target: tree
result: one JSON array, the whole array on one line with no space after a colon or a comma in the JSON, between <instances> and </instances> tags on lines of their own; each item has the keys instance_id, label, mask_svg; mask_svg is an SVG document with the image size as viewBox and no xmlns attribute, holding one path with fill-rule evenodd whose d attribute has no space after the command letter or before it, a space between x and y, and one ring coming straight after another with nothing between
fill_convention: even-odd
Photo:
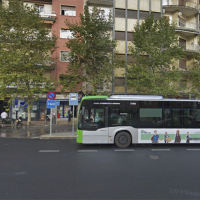
<instances>
[{"instance_id":1,"label":"tree","mask_svg":"<svg viewBox=\"0 0 200 200\"><path fill-rule=\"evenodd\" d=\"M45 24L42 22L37 10L26 5L22 1L12 0L8 6L2 5L0 8L0 79L0 92L1 97L8 97L11 99L25 98L28 105L28 126L31 122L31 117L30 113L31 107L31 101L37 100L40 94L42 94L56 87L54 80L51 79L45 74L52 69L51 60L52 62L51 53L55 50L56 36L49 37L50 30L46 28Z\"/></svg>"},{"instance_id":2,"label":"tree","mask_svg":"<svg viewBox=\"0 0 200 200\"><path fill-rule=\"evenodd\" d=\"M66 24L73 36L73 39L69 39L66 43L66 45L70 50L69 54L68 59L71 63L67 66L67 70L62 83L65 89L72 91L76 91L81 89L92 94L98 94L98 88L102 85L107 88L112 81L113 69L114 65L113 60L113 52L116 45L114 41L111 38L112 22L111 13L108 17L102 12L100 8L94 7L90 11L88 6L84 6L84 14L80 14L80 20L74 22L66 19Z\"/></svg>"},{"instance_id":3,"label":"tree","mask_svg":"<svg viewBox=\"0 0 200 200\"><path fill-rule=\"evenodd\" d=\"M196 95L198 98L200 95L200 88L199 90L200 86L200 54L198 53L193 53L193 62L191 63L191 67L187 69L188 74L186 74L188 78L188 83L190 83L190 88L189 88L191 93Z\"/></svg>"},{"instance_id":4,"label":"tree","mask_svg":"<svg viewBox=\"0 0 200 200\"><path fill-rule=\"evenodd\" d=\"M141 94L141 93L161 95L166 96L170 95L175 96L179 91L179 83L182 75L178 68L175 65L175 61L184 57L184 53L183 48L179 46L174 24L170 24L168 19L164 17L155 20L153 15L149 15L139 26L138 24L134 27L133 36L133 46L129 49L135 61L132 65L128 66L127 73L128 83L128 87L134 88L137 93Z\"/></svg>"}]
</instances>

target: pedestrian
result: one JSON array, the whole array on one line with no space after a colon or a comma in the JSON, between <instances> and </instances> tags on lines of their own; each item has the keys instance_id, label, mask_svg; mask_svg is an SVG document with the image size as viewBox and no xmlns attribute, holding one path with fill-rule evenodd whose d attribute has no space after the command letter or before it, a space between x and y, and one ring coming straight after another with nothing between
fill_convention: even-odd
<instances>
[{"instance_id":1,"label":"pedestrian","mask_svg":"<svg viewBox=\"0 0 200 200\"><path fill-rule=\"evenodd\" d=\"M69 109L68 111L68 122L72 121L71 120L71 114Z\"/></svg>"},{"instance_id":2,"label":"pedestrian","mask_svg":"<svg viewBox=\"0 0 200 200\"><path fill-rule=\"evenodd\" d=\"M2 122L2 128L6 123L6 119L8 116L8 115L4 110L1 114Z\"/></svg>"}]
</instances>

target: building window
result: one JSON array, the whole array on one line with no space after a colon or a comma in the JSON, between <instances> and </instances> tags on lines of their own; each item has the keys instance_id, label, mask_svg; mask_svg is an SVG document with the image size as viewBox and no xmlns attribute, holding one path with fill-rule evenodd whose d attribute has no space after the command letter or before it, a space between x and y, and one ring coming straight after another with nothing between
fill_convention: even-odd
<instances>
[{"instance_id":1,"label":"building window","mask_svg":"<svg viewBox=\"0 0 200 200\"><path fill-rule=\"evenodd\" d=\"M186 60L182 59L180 59L179 62L179 68L181 69L185 69L186 71Z\"/></svg>"},{"instance_id":2,"label":"building window","mask_svg":"<svg viewBox=\"0 0 200 200\"><path fill-rule=\"evenodd\" d=\"M74 6L69 6L61 5L61 15L70 16L76 16L76 7Z\"/></svg>"},{"instance_id":3,"label":"building window","mask_svg":"<svg viewBox=\"0 0 200 200\"><path fill-rule=\"evenodd\" d=\"M154 19L158 19L161 18L161 13L159 13L153 12L152 14L154 15Z\"/></svg>"},{"instance_id":4,"label":"building window","mask_svg":"<svg viewBox=\"0 0 200 200\"><path fill-rule=\"evenodd\" d=\"M185 50L186 48L186 40L185 40L181 38L179 38L179 46L184 48Z\"/></svg>"},{"instance_id":5,"label":"building window","mask_svg":"<svg viewBox=\"0 0 200 200\"><path fill-rule=\"evenodd\" d=\"M115 86L123 86L124 88L125 84L125 78L123 77L115 77Z\"/></svg>"},{"instance_id":6,"label":"building window","mask_svg":"<svg viewBox=\"0 0 200 200\"><path fill-rule=\"evenodd\" d=\"M98 84L97 85L97 90L99 91L103 91L103 83L105 82L100 80Z\"/></svg>"},{"instance_id":7,"label":"building window","mask_svg":"<svg viewBox=\"0 0 200 200\"><path fill-rule=\"evenodd\" d=\"M123 31L115 31L115 38L116 40L120 40L125 41L125 32Z\"/></svg>"},{"instance_id":8,"label":"building window","mask_svg":"<svg viewBox=\"0 0 200 200\"><path fill-rule=\"evenodd\" d=\"M141 11L139 12L140 20L144 20L149 16L149 12Z\"/></svg>"},{"instance_id":9,"label":"building window","mask_svg":"<svg viewBox=\"0 0 200 200\"><path fill-rule=\"evenodd\" d=\"M184 18L179 17L179 26L181 27L185 27L186 25L186 20L182 19Z\"/></svg>"},{"instance_id":10,"label":"building window","mask_svg":"<svg viewBox=\"0 0 200 200\"><path fill-rule=\"evenodd\" d=\"M115 31L115 39L118 40L125 41L125 32L123 31ZM132 32L127 32L127 41L133 41L133 37Z\"/></svg>"},{"instance_id":11,"label":"building window","mask_svg":"<svg viewBox=\"0 0 200 200\"><path fill-rule=\"evenodd\" d=\"M125 18L125 10L123 9L115 9L115 17L121 18Z\"/></svg>"},{"instance_id":12,"label":"building window","mask_svg":"<svg viewBox=\"0 0 200 200\"><path fill-rule=\"evenodd\" d=\"M39 14L44 13L44 5L35 5L35 9L37 10Z\"/></svg>"},{"instance_id":13,"label":"building window","mask_svg":"<svg viewBox=\"0 0 200 200\"><path fill-rule=\"evenodd\" d=\"M69 59L69 51L60 51L60 61L63 62L70 62Z\"/></svg>"},{"instance_id":14,"label":"building window","mask_svg":"<svg viewBox=\"0 0 200 200\"><path fill-rule=\"evenodd\" d=\"M69 39L75 38L73 36L73 32L68 29L60 29L60 38L64 38Z\"/></svg>"},{"instance_id":15,"label":"building window","mask_svg":"<svg viewBox=\"0 0 200 200\"><path fill-rule=\"evenodd\" d=\"M137 19L137 11L135 10L128 10L128 18L131 19Z\"/></svg>"}]
</instances>

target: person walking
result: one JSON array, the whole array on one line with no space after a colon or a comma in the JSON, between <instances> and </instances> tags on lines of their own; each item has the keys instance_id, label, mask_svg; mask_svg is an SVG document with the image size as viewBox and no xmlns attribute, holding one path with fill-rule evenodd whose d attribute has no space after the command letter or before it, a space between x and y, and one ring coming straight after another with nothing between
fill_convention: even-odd
<instances>
[{"instance_id":1,"label":"person walking","mask_svg":"<svg viewBox=\"0 0 200 200\"><path fill-rule=\"evenodd\" d=\"M4 110L1 114L2 122L2 127L6 125L6 119L8 116L8 115Z\"/></svg>"}]
</instances>

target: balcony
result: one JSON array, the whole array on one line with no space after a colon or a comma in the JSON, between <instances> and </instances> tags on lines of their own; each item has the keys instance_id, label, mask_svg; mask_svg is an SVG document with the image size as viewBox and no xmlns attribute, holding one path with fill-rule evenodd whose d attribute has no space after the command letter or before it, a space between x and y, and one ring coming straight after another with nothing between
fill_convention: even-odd
<instances>
[{"instance_id":1,"label":"balcony","mask_svg":"<svg viewBox=\"0 0 200 200\"><path fill-rule=\"evenodd\" d=\"M46 62L42 64L39 63L34 66L34 68L42 68L47 70L51 70L55 69L56 65L56 62L52 61L50 62Z\"/></svg>"},{"instance_id":2,"label":"balcony","mask_svg":"<svg viewBox=\"0 0 200 200\"><path fill-rule=\"evenodd\" d=\"M178 20L171 20L169 21L171 25L173 22L175 25L176 31L179 32L180 32L186 36L197 35L199 35L199 24L194 22L190 22Z\"/></svg>"},{"instance_id":3,"label":"balcony","mask_svg":"<svg viewBox=\"0 0 200 200\"><path fill-rule=\"evenodd\" d=\"M194 53L200 53L200 46L197 44L192 43L194 42L188 43L190 42L185 43L187 42L179 42L179 46L183 47L187 53L188 56L193 54Z\"/></svg>"},{"instance_id":4,"label":"balcony","mask_svg":"<svg viewBox=\"0 0 200 200\"><path fill-rule=\"evenodd\" d=\"M42 19L45 23L49 23L53 24L56 20L56 15L55 11L49 10L43 10L43 12L39 12L39 14Z\"/></svg>"},{"instance_id":5,"label":"balcony","mask_svg":"<svg viewBox=\"0 0 200 200\"><path fill-rule=\"evenodd\" d=\"M165 11L170 12L176 12L177 10L183 14L185 16L194 16L197 12L198 14L199 4L195 3L191 1L179 0L163 0L163 9L164 7Z\"/></svg>"}]
</instances>

